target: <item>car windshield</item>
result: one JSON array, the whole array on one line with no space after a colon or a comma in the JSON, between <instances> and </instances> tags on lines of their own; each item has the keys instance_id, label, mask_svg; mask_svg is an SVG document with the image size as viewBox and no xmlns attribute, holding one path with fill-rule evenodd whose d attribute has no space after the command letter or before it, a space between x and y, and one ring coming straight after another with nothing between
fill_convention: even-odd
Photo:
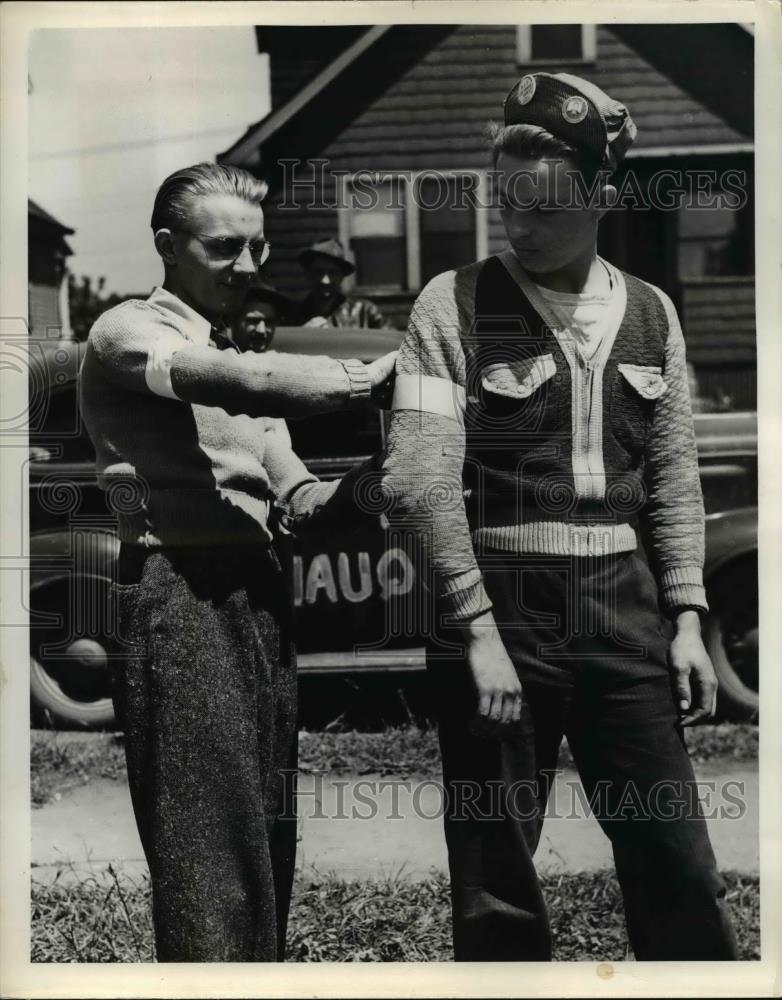
<instances>
[{"instance_id":1,"label":"car windshield","mask_svg":"<svg viewBox=\"0 0 782 1000\"><path fill-rule=\"evenodd\" d=\"M366 456L376 452L381 446L381 427L380 418L377 411L360 411L356 410L322 415L288 422L294 450L302 459L340 458Z\"/></svg>"}]
</instances>

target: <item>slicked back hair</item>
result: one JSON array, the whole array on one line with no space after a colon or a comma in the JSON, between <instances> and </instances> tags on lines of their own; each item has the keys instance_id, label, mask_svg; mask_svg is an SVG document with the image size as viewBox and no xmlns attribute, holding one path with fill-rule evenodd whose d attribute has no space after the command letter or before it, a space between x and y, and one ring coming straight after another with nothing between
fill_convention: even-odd
<instances>
[{"instance_id":1,"label":"slicked back hair","mask_svg":"<svg viewBox=\"0 0 782 1000\"><path fill-rule=\"evenodd\" d=\"M521 158L538 159L546 158L570 160L590 184L602 169L607 177L610 173L600 162L539 126L530 124L522 124L506 126L491 121L487 130L492 159L492 165L495 170L501 153Z\"/></svg>"},{"instance_id":2,"label":"slicked back hair","mask_svg":"<svg viewBox=\"0 0 782 1000\"><path fill-rule=\"evenodd\" d=\"M194 199L212 194L233 195L251 204L260 206L268 190L268 185L245 170L227 165L204 162L177 171L164 180L156 194L151 220L153 233L161 229L176 229L188 216Z\"/></svg>"}]
</instances>

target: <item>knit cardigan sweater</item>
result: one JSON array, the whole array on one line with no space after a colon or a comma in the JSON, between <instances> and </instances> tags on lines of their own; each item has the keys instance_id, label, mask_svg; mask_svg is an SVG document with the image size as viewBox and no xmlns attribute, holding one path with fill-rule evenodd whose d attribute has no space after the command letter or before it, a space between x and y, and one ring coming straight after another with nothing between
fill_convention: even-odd
<instances>
[{"instance_id":1,"label":"knit cardigan sweater","mask_svg":"<svg viewBox=\"0 0 782 1000\"><path fill-rule=\"evenodd\" d=\"M456 620L467 620L491 608L475 554L481 550L583 557L634 551L639 528L656 577L663 607L669 614L682 607L707 608L703 585L704 515L681 329L672 303L660 290L607 265L621 300L616 328L606 333L592 358L579 352L576 335L531 281L510 250L500 255L434 278L417 298L397 363L397 380L383 474L392 523L416 532L418 549L429 569L440 609Z\"/></svg>"},{"instance_id":2,"label":"knit cardigan sweater","mask_svg":"<svg viewBox=\"0 0 782 1000\"><path fill-rule=\"evenodd\" d=\"M297 524L355 509L353 495L356 480L364 473L360 466L340 482L320 483L294 453L283 418L337 410L371 394L369 372L361 362L270 353L258 354L217 350L210 342L210 322L167 290L156 288L147 300L129 300L102 314L90 332L80 375L80 404L83 418L96 450L98 481L117 516L121 541L147 546L178 545L267 544L271 540L270 513L273 504L284 506Z\"/></svg>"}]
</instances>

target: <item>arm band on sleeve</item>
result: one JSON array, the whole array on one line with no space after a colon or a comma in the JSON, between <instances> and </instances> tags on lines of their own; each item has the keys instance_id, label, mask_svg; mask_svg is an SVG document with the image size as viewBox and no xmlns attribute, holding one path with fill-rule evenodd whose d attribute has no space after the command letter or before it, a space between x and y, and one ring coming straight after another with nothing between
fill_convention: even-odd
<instances>
[{"instance_id":1,"label":"arm band on sleeve","mask_svg":"<svg viewBox=\"0 0 782 1000\"><path fill-rule=\"evenodd\" d=\"M396 375L392 406L392 410L411 410L435 413L463 423L463 416L466 404L466 394L463 388L449 379L424 375Z\"/></svg>"},{"instance_id":2,"label":"arm band on sleeve","mask_svg":"<svg viewBox=\"0 0 782 1000\"><path fill-rule=\"evenodd\" d=\"M145 381L150 392L163 397L173 399L179 399L172 387L171 374L171 366L174 353L186 346L186 342L176 334L166 334L156 339L149 352L145 369Z\"/></svg>"}]
</instances>

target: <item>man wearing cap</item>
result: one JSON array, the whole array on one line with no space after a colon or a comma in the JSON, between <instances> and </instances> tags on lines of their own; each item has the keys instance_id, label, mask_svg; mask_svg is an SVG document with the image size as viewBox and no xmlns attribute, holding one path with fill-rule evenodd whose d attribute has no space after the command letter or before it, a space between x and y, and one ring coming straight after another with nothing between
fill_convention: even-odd
<instances>
[{"instance_id":1,"label":"man wearing cap","mask_svg":"<svg viewBox=\"0 0 782 1000\"><path fill-rule=\"evenodd\" d=\"M311 289L298 306L296 320L298 325L380 329L389 326L378 307L368 299L346 295L342 290L342 284L345 278L355 272L354 254L338 240L331 238L314 244L300 254L300 261Z\"/></svg>"},{"instance_id":2,"label":"man wearing cap","mask_svg":"<svg viewBox=\"0 0 782 1000\"><path fill-rule=\"evenodd\" d=\"M232 340L239 350L260 353L267 351L271 346L278 323L287 319L291 309L291 301L264 279L258 278L249 289L243 305L232 325Z\"/></svg>"},{"instance_id":3,"label":"man wearing cap","mask_svg":"<svg viewBox=\"0 0 782 1000\"><path fill-rule=\"evenodd\" d=\"M383 477L391 526L415 535L438 610L428 656L439 710L446 799L445 828L451 875L456 960L550 960L553 948L546 909L533 863L561 743L566 736L591 808L612 843L632 950L638 960L734 960L736 945L681 729L713 713L717 681L700 637L700 615L708 609L703 586L704 518L682 335L674 306L664 293L596 255L597 226L616 193L609 178L637 134L627 109L582 78L536 72L521 78L504 101L504 125L491 128L491 148L508 248L500 254L434 278L417 298L400 354ZM558 796L559 816L578 804ZM635 554L642 536L651 568Z\"/></svg>"}]
</instances>

